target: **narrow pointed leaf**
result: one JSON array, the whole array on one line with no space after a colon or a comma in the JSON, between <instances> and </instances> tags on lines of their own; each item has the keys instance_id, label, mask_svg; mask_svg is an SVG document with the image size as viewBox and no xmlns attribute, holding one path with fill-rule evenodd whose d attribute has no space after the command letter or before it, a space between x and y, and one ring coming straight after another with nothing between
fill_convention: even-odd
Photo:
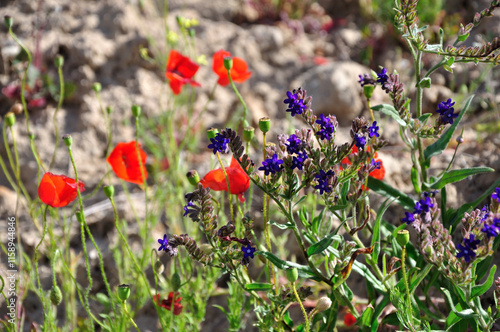
<instances>
[{"instance_id":1,"label":"narrow pointed leaf","mask_svg":"<svg viewBox=\"0 0 500 332\"><path fill-rule=\"evenodd\" d=\"M393 106L386 104L380 104L382 105L378 105L371 107L372 110L379 111L391 117L402 126L405 127L407 126L407 123L400 117L398 112Z\"/></svg>"},{"instance_id":2,"label":"narrow pointed leaf","mask_svg":"<svg viewBox=\"0 0 500 332\"><path fill-rule=\"evenodd\" d=\"M473 286L471 291L471 295L472 299L474 297L483 295L491 286L493 284L495 273L497 266L493 265L490 270L490 273L487 280L482 284Z\"/></svg>"},{"instance_id":3,"label":"narrow pointed leaf","mask_svg":"<svg viewBox=\"0 0 500 332\"><path fill-rule=\"evenodd\" d=\"M443 175L439 180L431 184L430 187L432 189L441 189L447 184L456 182L460 181L469 176L481 173L492 172L495 170L488 167L474 167L472 168L460 169L447 171Z\"/></svg>"}]
</instances>

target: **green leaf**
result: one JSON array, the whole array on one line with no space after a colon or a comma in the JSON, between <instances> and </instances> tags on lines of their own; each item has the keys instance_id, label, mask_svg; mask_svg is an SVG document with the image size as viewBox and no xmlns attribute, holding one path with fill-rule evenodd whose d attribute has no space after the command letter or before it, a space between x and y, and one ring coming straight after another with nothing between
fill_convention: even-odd
<instances>
[{"instance_id":1,"label":"green leaf","mask_svg":"<svg viewBox=\"0 0 500 332\"><path fill-rule=\"evenodd\" d=\"M452 300L450 292L446 289L442 287L441 286L441 290L445 295L452 311L455 315L461 318L473 318L478 317L478 315L474 313L475 312L471 309L467 309L459 311L456 309L455 305Z\"/></svg>"},{"instance_id":2,"label":"green leaf","mask_svg":"<svg viewBox=\"0 0 500 332\"><path fill-rule=\"evenodd\" d=\"M461 120L463 116L467 111L475 95L471 95L467 100L462 110L459 115L445 133L441 135L441 137L435 142L429 146L424 150L424 156L426 162L430 162L430 160L433 156L441 154L442 152L447 146L452 137L455 130Z\"/></svg>"},{"instance_id":3,"label":"green leaf","mask_svg":"<svg viewBox=\"0 0 500 332\"><path fill-rule=\"evenodd\" d=\"M310 256L321 253L322 252L327 249L334 240L338 241L342 241L342 237L341 236L336 234L336 232L333 232L328 235L319 241L310 246L307 251L307 255Z\"/></svg>"},{"instance_id":4,"label":"green leaf","mask_svg":"<svg viewBox=\"0 0 500 332\"><path fill-rule=\"evenodd\" d=\"M373 314L374 314L374 308L370 305L368 305L364 311L358 322L360 322L361 326L364 326L371 327Z\"/></svg>"},{"instance_id":5,"label":"green leaf","mask_svg":"<svg viewBox=\"0 0 500 332\"><path fill-rule=\"evenodd\" d=\"M375 309L373 316L372 314L371 332L376 332L379 326L378 319L382 313L383 311L389 303L389 297L384 297L380 303L379 303Z\"/></svg>"},{"instance_id":6,"label":"green leaf","mask_svg":"<svg viewBox=\"0 0 500 332\"><path fill-rule=\"evenodd\" d=\"M273 220L271 220L270 219L269 224L274 226L278 228L283 230L293 228L293 225L290 223L286 223L282 224L277 222Z\"/></svg>"},{"instance_id":7,"label":"green leaf","mask_svg":"<svg viewBox=\"0 0 500 332\"><path fill-rule=\"evenodd\" d=\"M419 193L421 189L420 188L419 178L418 174L418 170L414 167L412 165L411 172L411 179L414 189L416 193Z\"/></svg>"},{"instance_id":8,"label":"green leaf","mask_svg":"<svg viewBox=\"0 0 500 332\"><path fill-rule=\"evenodd\" d=\"M372 262L377 263L380 250L380 225L384 214L390 205L394 202L395 198L387 198L380 207L377 213L377 217L374 223L373 228L373 235L371 245L375 247L371 255Z\"/></svg>"},{"instance_id":9,"label":"green leaf","mask_svg":"<svg viewBox=\"0 0 500 332\"><path fill-rule=\"evenodd\" d=\"M473 286L471 292L471 298L475 298L474 297L483 295L491 286L493 284L495 272L497 267L496 265L493 265L490 270L490 273L487 280L482 284Z\"/></svg>"},{"instance_id":10,"label":"green leaf","mask_svg":"<svg viewBox=\"0 0 500 332\"><path fill-rule=\"evenodd\" d=\"M447 184L456 182L460 181L469 176L477 174L489 172L493 172L494 169L487 167L472 167L474 168L469 168L453 170L446 171L439 180L431 184L430 187L432 189L441 189Z\"/></svg>"},{"instance_id":11,"label":"green leaf","mask_svg":"<svg viewBox=\"0 0 500 332\"><path fill-rule=\"evenodd\" d=\"M432 113L426 113L424 114L417 119L422 123L425 123L430 116L432 116Z\"/></svg>"},{"instance_id":12,"label":"green leaf","mask_svg":"<svg viewBox=\"0 0 500 332\"><path fill-rule=\"evenodd\" d=\"M394 198L396 202L403 206L406 210L412 210L415 206L415 201L407 195L395 188L382 181L379 180L372 177L368 177L368 182L367 184L370 189L384 196Z\"/></svg>"},{"instance_id":13,"label":"green leaf","mask_svg":"<svg viewBox=\"0 0 500 332\"><path fill-rule=\"evenodd\" d=\"M245 289L248 291L267 291L272 289L273 287L273 285L269 283L248 283L250 284L245 284Z\"/></svg>"},{"instance_id":14,"label":"green leaf","mask_svg":"<svg viewBox=\"0 0 500 332\"><path fill-rule=\"evenodd\" d=\"M391 117L402 126L405 127L407 126L407 123L400 117L398 112L393 106L386 104L380 104L382 105L377 105L370 108L375 111L379 111Z\"/></svg>"},{"instance_id":15,"label":"green leaf","mask_svg":"<svg viewBox=\"0 0 500 332\"><path fill-rule=\"evenodd\" d=\"M258 251L254 254L260 255L266 258L278 268L281 270L286 270L290 268L296 268L299 272L299 277L306 278L310 278L315 276L314 272L308 266L302 265L292 262L283 260L271 253L266 251Z\"/></svg>"}]
</instances>

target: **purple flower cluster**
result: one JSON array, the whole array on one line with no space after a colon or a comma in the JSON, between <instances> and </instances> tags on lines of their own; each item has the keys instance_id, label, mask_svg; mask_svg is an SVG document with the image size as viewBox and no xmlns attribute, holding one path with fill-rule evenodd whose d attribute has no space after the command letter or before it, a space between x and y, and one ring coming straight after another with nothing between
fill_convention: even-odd
<instances>
[{"instance_id":1,"label":"purple flower cluster","mask_svg":"<svg viewBox=\"0 0 500 332\"><path fill-rule=\"evenodd\" d=\"M464 238L463 242L464 244L465 245L459 244L455 247L460 251L458 252L456 257L459 258L463 257L468 264L472 259L476 257L476 253L473 251L477 249L477 246L480 242L480 240L475 240L475 236L474 234L470 234L469 238Z\"/></svg>"},{"instance_id":2,"label":"purple flower cluster","mask_svg":"<svg viewBox=\"0 0 500 332\"><path fill-rule=\"evenodd\" d=\"M333 170L328 170L326 173L324 170L320 170L318 175L317 173L314 178L318 181L318 185L314 187L314 188L319 190L321 195L325 192L330 192L332 188L330 184L328 183L330 179L334 174Z\"/></svg>"},{"instance_id":3,"label":"purple flower cluster","mask_svg":"<svg viewBox=\"0 0 500 332\"><path fill-rule=\"evenodd\" d=\"M331 118L327 117L326 118L324 114L320 114L320 119L315 122L320 125L320 130L318 130L316 134L322 139L330 140L331 139L334 132L335 132L335 128Z\"/></svg>"},{"instance_id":4,"label":"purple flower cluster","mask_svg":"<svg viewBox=\"0 0 500 332\"><path fill-rule=\"evenodd\" d=\"M217 133L215 137L214 138L210 138L211 144L207 145L209 149L213 149L213 153L215 154L218 152L222 153L226 153L228 150L227 144L228 142L229 144L230 140L224 137L221 133Z\"/></svg>"},{"instance_id":5,"label":"purple flower cluster","mask_svg":"<svg viewBox=\"0 0 500 332\"><path fill-rule=\"evenodd\" d=\"M290 112L291 112L292 117L298 114L302 114L306 109L307 108L304 104L304 103L303 99L299 98L298 94L294 92L297 90L293 90L293 92L288 91L287 94L287 98L283 102L288 105L288 109L285 111Z\"/></svg>"},{"instance_id":6,"label":"purple flower cluster","mask_svg":"<svg viewBox=\"0 0 500 332\"><path fill-rule=\"evenodd\" d=\"M364 135L359 134L355 134L354 138L355 142L355 144L358 148L359 150L363 150L365 146L366 142L366 139Z\"/></svg>"},{"instance_id":7,"label":"purple flower cluster","mask_svg":"<svg viewBox=\"0 0 500 332\"><path fill-rule=\"evenodd\" d=\"M301 151L303 152L296 153L298 154L292 158L292 164L291 168L292 170L296 168L300 170L304 169L303 168L303 164L306 159L308 159L308 157L305 151Z\"/></svg>"},{"instance_id":8,"label":"purple flower cluster","mask_svg":"<svg viewBox=\"0 0 500 332\"><path fill-rule=\"evenodd\" d=\"M380 73L377 73L377 82L381 84L382 86L387 82L388 78L387 70L384 68L383 67Z\"/></svg>"},{"instance_id":9,"label":"purple flower cluster","mask_svg":"<svg viewBox=\"0 0 500 332\"><path fill-rule=\"evenodd\" d=\"M495 217L493 219L493 223L491 224L486 224L486 222L481 230L481 231L486 234L487 237L495 237L499 235L500 233L500 219Z\"/></svg>"},{"instance_id":10,"label":"purple flower cluster","mask_svg":"<svg viewBox=\"0 0 500 332\"><path fill-rule=\"evenodd\" d=\"M500 187L497 187L491 196L491 198L496 200L496 201L500 202Z\"/></svg>"},{"instance_id":11,"label":"purple flower cluster","mask_svg":"<svg viewBox=\"0 0 500 332\"><path fill-rule=\"evenodd\" d=\"M402 222L406 222L407 226L415 221L415 214L420 215L424 215L430 212L430 209L434 207L434 205L431 200L431 197L435 195L435 192L424 192L422 195L422 199L419 200L415 205L413 213L407 212L405 212L405 217L401 219Z\"/></svg>"},{"instance_id":12,"label":"purple flower cluster","mask_svg":"<svg viewBox=\"0 0 500 332\"><path fill-rule=\"evenodd\" d=\"M282 169L281 164L283 164L283 160L279 159L278 158L276 154L274 154L272 158L267 159L263 161L262 166L258 169L264 171L266 176L270 174L274 174L280 172Z\"/></svg>"},{"instance_id":13,"label":"purple flower cluster","mask_svg":"<svg viewBox=\"0 0 500 332\"><path fill-rule=\"evenodd\" d=\"M190 201L184 206L184 212L183 216L187 216L189 213L190 212L188 208L191 207L195 206L194 205L194 203Z\"/></svg>"},{"instance_id":14,"label":"purple flower cluster","mask_svg":"<svg viewBox=\"0 0 500 332\"><path fill-rule=\"evenodd\" d=\"M444 124L453 124L454 119L458 117L458 114L456 114L455 115L453 105L456 103L452 101L451 97L446 101L442 102L438 104L438 109L435 111L440 115L441 119Z\"/></svg>"},{"instance_id":15,"label":"purple flower cluster","mask_svg":"<svg viewBox=\"0 0 500 332\"><path fill-rule=\"evenodd\" d=\"M298 154L303 148L303 144L301 140L295 134L291 134L287 140L288 144L286 144L286 148L288 153L291 154Z\"/></svg>"},{"instance_id":16,"label":"purple flower cluster","mask_svg":"<svg viewBox=\"0 0 500 332\"><path fill-rule=\"evenodd\" d=\"M382 68L381 72L377 74L377 78L376 80L369 75L368 74L358 75L359 79L359 82L362 88L365 85L375 85L379 83L383 86L387 81L389 77L385 68Z\"/></svg>"},{"instance_id":17,"label":"purple flower cluster","mask_svg":"<svg viewBox=\"0 0 500 332\"><path fill-rule=\"evenodd\" d=\"M374 121L370 127L368 128L369 130L369 137L371 138L375 136L377 137L381 137L380 136L378 132L379 128L377 125L377 121Z\"/></svg>"}]
</instances>

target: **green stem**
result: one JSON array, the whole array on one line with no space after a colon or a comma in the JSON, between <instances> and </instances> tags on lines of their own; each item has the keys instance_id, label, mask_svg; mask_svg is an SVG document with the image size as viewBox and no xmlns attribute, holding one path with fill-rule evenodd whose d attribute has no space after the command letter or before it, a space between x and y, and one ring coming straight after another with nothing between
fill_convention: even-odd
<instances>
[{"instance_id":1,"label":"green stem","mask_svg":"<svg viewBox=\"0 0 500 332\"><path fill-rule=\"evenodd\" d=\"M244 113L242 121L242 127L244 128L248 126L248 122L246 118L247 118L247 113L248 109L246 104L238 90L230 74L230 70L227 70L228 74L229 81L233 90L236 94L238 98L244 109Z\"/></svg>"},{"instance_id":2,"label":"green stem","mask_svg":"<svg viewBox=\"0 0 500 332\"><path fill-rule=\"evenodd\" d=\"M64 79L62 70L62 66L58 66L58 72L60 84L60 94L57 106L52 119L55 130L55 145L54 150L49 166L49 170L54 166L55 160L56 155L60 141L59 136L60 138L59 128L57 124L57 119L56 119L58 112L63 104L65 90L64 89Z\"/></svg>"},{"instance_id":3,"label":"green stem","mask_svg":"<svg viewBox=\"0 0 500 332\"><path fill-rule=\"evenodd\" d=\"M304 323L305 327L305 331L308 332L310 331L310 324L307 313L306 312L302 302L298 294L296 289L295 282L291 282L291 287L292 285L293 292L300 307L305 321Z\"/></svg>"},{"instance_id":4,"label":"green stem","mask_svg":"<svg viewBox=\"0 0 500 332\"><path fill-rule=\"evenodd\" d=\"M413 312L412 303L410 295L410 291L407 276L405 263L407 251L406 250L406 246L403 246L402 249L402 262L401 260L402 272L404 281L407 300L407 305L411 315L411 321L413 318Z\"/></svg>"},{"instance_id":5,"label":"green stem","mask_svg":"<svg viewBox=\"0 0 500 332\"><path fill-rule=\"evenodd\" d=\"M138 327L132 317L128 311L127 306L125 301L123 301L123 309L125 313L136 330L140 332L139 328ZM173 305L172 306L173 308Z\"/></svg>"}]
</instances>

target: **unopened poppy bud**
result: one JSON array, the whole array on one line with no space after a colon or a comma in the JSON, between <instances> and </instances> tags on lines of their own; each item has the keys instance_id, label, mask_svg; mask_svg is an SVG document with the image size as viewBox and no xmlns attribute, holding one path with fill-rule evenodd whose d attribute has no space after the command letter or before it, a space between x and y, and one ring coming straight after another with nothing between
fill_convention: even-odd
<instances>
[{"instance_id":1,"label":"unopened poppy bud","mask_svg":"<svg viewBox=\"0 0 500 332\"><path fill-rule=\"evenodd\" d=\"M58 305L62 302L62 293L60 289L57 285L54 285L51 290L50 295L50 299L52 303L53 304L57 306Z\"/></svg>"},{"instance_id":2,"label":"unopened poppy bud","mask_svg":"<svg viewBox=\"0 0 500 332\"><path fill-rule=\"evenodd\" d=\"M22 104L18 103L16 103L10 108L9 112L11 112L17 115L22 113L23 112L23 108Z\"/></svg>"},{"instance_id":3,"label":"unopened poppy bud","mask_svg":"<svg viewBox=\"0 0 500 332\"><path fill-rule=\"evenodd\" d=\"M195 31L194 29L188 29L188 33L190 37L195 37L196 32Z\"/></svg>"},{"instance_id":4,"label":"unopened poppy bud","mask_svg":"<svg viewBox=\"0 0 500 332\"><path fill-rule=\"evenodd\" d=\"M54 60L54 63L57 68L61 68L64 64L64 60L63 56L59 55L57 55Z\"/></svg>"},{"instance_id":5,"label":"unopened poppy bud","mask_svg":"<svg viewBox=\"0 0 500 332\"><path fill-rule=\"evenodd\" d=\"M137 105L133 105L132 108L132 113L135 118L136 116L136 118L140 116L142 112L142 108L141 107Z\"/></svg>"},{"instance_id":6,"label":"unopened poppy bud","mask_svg":"<svg viewBox=\"0 0 500 332\"><path fill-rule=\"evenodd\" d=\"M4 21L5 25L8 29L12 29L11 28L13 24L13 19L10 15L6 15L4 17Z\"/></svg>"},{"instance_id":7,"label":"unopened poppy bud","mask_svg":"<svg viewBox=\"0 0 500 332\"><path fill-rule=\"evenodd\" d=\"M233 58L231 57L224 57L223 60L223 64L225 69L228 70L232 69L233 65Z\"/></svg>"},{"instance_id":8,"label":"unopened poppy bud","mask_svg":"<svg viewBox=\"0 0 500 332\"><path fill-rule=\"evenodd\" d=\"M75 214L77 219L79 223L83 223L84 221L83 217L84 217L83 213L80 211L76 211Z\"/></svg>"},{"instance_id":9,"label":"unopened poppy bud","mask_svg":"<svg viewBox=\"0 0 500 332\"><path fill-rule=\"evenodd\" d=\"M171 281L172 287L174 292L178 291L181 285L181 281L180 276L176 271L172 276Z\"/></svg>"},{"instance_id":10,"label":"unopened poppy bud","mask_svg":"<svg viewBox=\"0 0 500 332\"><path fill-rule=\"evenodd\" d=\"M129 298L130 294L130 289L129 285L125 284L123 284L118 286L118 295L120 299L120 300L125 301Z\"/></svg>"},{"instance_id":11,"label":"unopened poppy bud","mask_svg":"<svg viewBox=\"0 0 500 332\"><path fill-rule=\"evenodd\" d=\"M464 139L461 135L457 137L456 141L459 145L460 144L464 143Z\"/></svg>"},{"instance_id":12,"label":"unopened poppy bud","mask_svg":"<svg viewBox=\"0 0 500 332\"><path fill-rule=\"evenodd\" d=\"M16 121L15 114L11 112L8 112L5 116L4 120L5 120L7 125L10 127L12 127L15 123Z\"/></svg>"},{"instance_id":13,"label":"unopened poppy bud","mask_svg":"<svg viewBox=\"0 0 500 332\"><path fill-rule=\"evenodd\" d=\"M195 186L199 183L200 179L200 177L197 171L195 170L190 170L186 175L190 184Z\"/></svg>"},{"instance_id":14,"label":"unopened poppy bud","mask_svg":"<svg viewBox=\"0 0 500 332\"><path fill-rule=\"evenodd\" d=\"M114 196L114 186L110 185L109 186L105 186L103 187L103 191L106 196L106 197L111 198L115 197Z\"/></svg>"},{"instance_id":15,"label":"unopened poppy bud","mask_svg":"<svg viewBox=\"0 0 500 332\"><path fill-rule=\"evenodd\" d=\"M94 83L92 89L93 87L94 92L98 93L101 92L102 88L102 85L98 82L96 82Z\"/></svg>"},{"instance_id":16,"label":"unopened poppy bud","mask_svg":"<svg viewBox=\"0 0 500 332\"><path fill-rule=\"evenodd\" d=\"M400 230L397 232L396 239L399 244L403 247L407 245L409 241L409 234L408 230L403 229L405 230Z\"/></svg>"},{"instance_id":17,"label":"unopened poppy bud","mask_svg":"<svg viewBox=\"0 0 500 332\"><path fill-rule=\"evenodd\" d=\"M28 135L30 136L29 137L30 141L33 141L35 139L35 135L32 133Z\"/></svg>"},{"instance_id":18,"label":"unopened poppy bud","mask_svg":"<svg viewBox=\"0 0 500 332\"><path fill-rule=\"evenodd\" d=\"M112 113L113 110L111 106L107 106L106 109L106 111L108 115Z\"/></svg>"},{"instance_id":19,"label":"unopened poppy bud","mask_svg":"<svg viewBox=\"0 0 500 332\"><path fill-rule=\"evenodd\" d=\"M215 137L218 133L218 130L215 128L211 128L207 130L207 136L209 140L215 138Z\"/></svg>"},{"instance_id":20,"label":"unopened poppy bud","mask_svg":"<svg viewBox=\"0 0 500 332\"><path fill-rule=\"evenodd\" d=\"M375 88L375 86L370 84L365 84L363 87L363 92L365 96L368 100L370 100L373 94L373 92Z\"/></svg>"},{"instance_id":21,"label":"unopened poppy bud","mask_svg":"<svg viewBox=\"0 0 500 332\"><path fill-rule=\"evenodd\" d=\"M243 138L246 142L250 142L254 137L254 127L248 126L249 127L245 127L243 133Z\"/></svg>"},{"instance_id":22,"label":"unopened poppy bud","mask_svg":"<svg viewBox=\"0 0 500 332\"><path fill-rule=\"evenodd\" d=\"M270 129L271 122L270 118L266 117L262 117L264 118L259 119L259 128L263 133L267 133Z\"/></svg>"},{"instance_id":23,"label":"unopened poppy bud","mask_svg":"<svg viewBox=\"0 0 500 332\"><path fill-rule=\"evenodd\" d=\"M318 301L315 308L317 311L318 312L322 312L329 309L331 307L332 303L331 299L325 296L326 297L321 297Z\"/></svg>"},{"instance_id":24,"label":"unopened poppy bud","mask_svg":"<svg viewBox=\"0 0 500 332\"><path fill-rule=\"evenodd\" d=\"M298 272L297 268L291 268L286 270L286 276L288 281L293 283L293 282L297 281L298 277Z\"/></svg>"},{"instance_id":25,"label":"unopened poppy bud","mask_svg":"<svg viewBox=\"0 0 500 332\"><path fill-rule=\"evenodd\" d=\"M62 137L62 138L66 146L71 147L72 143L72 136L68 134L67 134Z\"/></svg>"},{"instance_id":26,"label":"unopened poppy bud","mask_svg":"<svg viewBox=\"0 0 500 332\"><path fill-rule=\"evenodd\" d=\"M155 271L157 275L158 273L158 275L163 273L164 269L164 264L160 261L156 261L155 266Z\"/></svg>"}]
</instances>

